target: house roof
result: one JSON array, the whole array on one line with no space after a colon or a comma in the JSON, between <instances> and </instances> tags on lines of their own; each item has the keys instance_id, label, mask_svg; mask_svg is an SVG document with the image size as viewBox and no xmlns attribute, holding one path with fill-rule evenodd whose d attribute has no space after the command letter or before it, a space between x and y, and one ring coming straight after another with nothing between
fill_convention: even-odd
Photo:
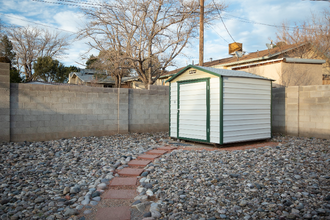
<instances>
[{"instance_id":1,"label":"house roof","mask_svg":"<svg viewBox=\"0 0 330 220\"><path fill-rule=\"evenodd\" d=\"M82 72L74 72L70 73L71 76L75 75L84 82L93 82L103 84L115 84L115 82L112 78L111 76L105 75L105 78L102 78L98 79L94 78L94 74L98 72L92 71L84 71ZM134 77L122 77L122 83L125 82L138 80L138 77L132 76Z\"/></svg>"},{"instance_id":2,"label":"house roof","mask_svg":"<svg viewBox=\"0 0 330 220\"><path fill-rule=\"evenodd\" d=\"M78 86L74 84L62 83L49 82L37 81L31 81L29 82L24 83L26 84L30 84L45 85L58 85L73 86Z\"/></svg>"},{"instance_id":3,"label":"house roof","mask_svg":"<svg viewBox=\"0 0 330 220\"><path fill-rule=\"evenodd\" d=\"M278 46L272 49L268 50L268 49L255 52L244 55L238 59L236 58L238 57L231 57L215 60L209 62L205 62L203 65L204 67L219 66L217 67L224 66L228 66L235 65L252 62L259 61L267 60L277 58L278 56L305 45L307 44L305 43L303 44L297 44L285 45L280 47ZM165 78L174 74L180 71L186 67L182 67L175 70L170 71L160 77L161 78Z\"/></svg>"},{"instance_id":4,"label":"house roof","mask_svg":"<svg viewBox=\"0 0 330 220\"><path fill-rule=\"evenodd\" d=\"M265 80L269 80L274 81L274 80L254 74L243 71L230 70L226 69L222 69L210 67L206 67L204 66L202 67L200 66L189 65L183 68L183 69L166 81L166 82L170 82L171 81L180 75L187 70L191 68L194 68L208 73L217 76L238 77L247 78L252 78Z\"/></svg>"},{"instance_id":5,"label":"house roof","mask_svg":"<svg viewBox=\"0 0 330 220\"><path fill-rule=\"evenodd\" d=\"M94 73L87 74L79 72L71 72L72 76L75 75L81 80L84 82L91 82L95 81L97 83L104 83L113 84L116 82L110 77L112 76L107 76L103 79L104 78L100 79L95 79L94 77Z\"/></svg>"}]
</instances>

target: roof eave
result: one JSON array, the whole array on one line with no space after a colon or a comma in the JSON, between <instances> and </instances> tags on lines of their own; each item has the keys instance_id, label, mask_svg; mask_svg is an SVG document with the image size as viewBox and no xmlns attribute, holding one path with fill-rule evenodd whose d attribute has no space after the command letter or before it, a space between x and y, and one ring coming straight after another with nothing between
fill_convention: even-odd
<instances>
[{"instance_id":1,"label":"roof eave","mask_svg":"<svg viewBox=\"0 0 330 220\"><path fill-rule=\"evenodd\" d=\"M230 63L228 63L217 65L216 66L220 67L224 67L240 64L252 62L264 60L270 59L275 56L277 56L281 54L285 53L289 51L305 45L308 43L304 43L300 45L293 48L289 48L285 50L277 52L278 53L270 54L271 55L255 58L254 58L246 60L238 61Z\"/></svg>"},{"instance_id":2,"label":"roof eave","mask_svg":"<svg viewBox=\"0 0 330 220\"><path fill-rule=\"evenodd\" d=\"M316 64L323 64L327 62L325 60L313 59L308 59L292 58L285 58L285 62L288 63L301 63Z\"/></svg>"},{"instance_id":3,"label":"roof eave","mask_svg":"<svg viewBox=\"0 0 330 220\"><path fill-rule=\"evenodd\" d=\"M166 80L166 83L171 81L176 78L176 77L180 75L188 69L190 68L194 68L201 71L205 72L218 77L220 77L222 76L218 74L211 71L205 69L198 66L190 65L188 65L188 66L184 68L176 74L170 78L171 79Z\"/></svg>"}]
</instances>

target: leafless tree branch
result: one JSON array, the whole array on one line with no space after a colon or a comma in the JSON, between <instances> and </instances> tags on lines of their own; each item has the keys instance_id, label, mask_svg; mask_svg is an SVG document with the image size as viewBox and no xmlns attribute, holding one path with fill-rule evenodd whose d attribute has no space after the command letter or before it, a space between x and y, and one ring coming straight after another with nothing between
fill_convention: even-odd
<instances>
[{"instance_id":1,"label":"leafless tree branch","mask_svg":"<svg viewBox=\"0 0 330 220\"><path fill-rule=\"evenodd\" d=\"M18 68L22 70L25 75L27 81L32 80L32 74L33 62L37 60L38 57L49 56L53 58L58 57L64 53L68 46L68 40L66 36L62 36L58 31L53 33L47 30L34 27L26 26L28 27L12 27L7 29L7 33L11 40L13 44L13 48L16 53L17 63Z\"/></svg>"},{"instance_id":2,"label":"leafless tree branch","mask_svg":"<svg viewBox=\"0 0 330 220\"><path fill-rule=\"evenodd\" d=\"M173 59L179 55L192 38L197 34L199 22L199 1L171 0L119 0L106 7L96 8L84 11L91 21L81 31L79 37L91 39L89 46L100 51L112 51L106 55L111 56L112 63L121 67L123 62L131 67L144 83L146 87L156 81L161 74L163 74L168 67L173 66ZM223 4L218 4L216 8L213 3L205 6L205 21L210 23L218 9L224 10L227 7Z\"/></svg>"}]
</instances>

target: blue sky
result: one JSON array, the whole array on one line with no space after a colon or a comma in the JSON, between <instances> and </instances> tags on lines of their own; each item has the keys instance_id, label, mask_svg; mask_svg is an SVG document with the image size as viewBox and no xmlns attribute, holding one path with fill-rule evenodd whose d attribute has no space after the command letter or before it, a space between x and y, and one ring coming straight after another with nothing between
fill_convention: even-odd
<instances>
[{"instance_id":1,"label":"blue sky","mask_svg":"<svg viewBox=\"0 0 330 220\"><path fill-rule=\"evenodd\" d=\"M311 12L317 15L322 13L324 9L329 9L330 1L276 0L225 0L224 3L229 6L222 15L225 25L236 42L243 43L243 50L248 53L266 49L265 43L270 43L270 39L276 40L276 36L277 28L270 25L280 25L285 22L291 25L307 20L311 18ZM65 34L73 36L86 21L86 19L79 8L67 5L51 4L45 2L61 2L57 0L0 0L0 12L2 22L13 25L26 26L26 25L37 26L54 30L60 30ZM210 57L214 60L229 57L228 52L228 44L234 42L225 29L221 20L216 20L212 25L206 27L205 34L204 62L210 61ZM66 65L75 65L84 68L81 64L87 62L80 57L88 52L87 40L73 41L64 57L58 59ZM193 62L198 63L198 39L193 39L191 45L185 49L182 54L175 59L177 67L181 67ZM78 2L87 2L94 3L100 1L94 0L86 0ZM98 55L95 51L93 55Z\"/></svg>"}]
</instances>

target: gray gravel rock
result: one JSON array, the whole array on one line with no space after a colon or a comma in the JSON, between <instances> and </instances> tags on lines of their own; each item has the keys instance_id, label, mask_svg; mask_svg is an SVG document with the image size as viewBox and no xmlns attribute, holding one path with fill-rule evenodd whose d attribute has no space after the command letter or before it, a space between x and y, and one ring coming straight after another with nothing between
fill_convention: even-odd
<instances>
[{"instance_id":1,"label":"gray gravel rock","mask_svg":"<svg viewBox=\"0 0 330 220\"><path fill-rule=\"evenodd\" d=\"M81 209L92 202L97 203L103 190L114 176L114 169L119 166L126 167L128 162L150 149L155 149L164 143L161 140L169 134L165 133L147 133L141 134L134 133L122 135L117 135L101 137L79 137L73 138L39 142L34 142L0 143L0 219L65 219L70 218L71 214ZM100 191L96 191L97 187Z\"/></svg>"},{"instance_id":2,"label":"gray gravel rock","mask_svg":"<svg viewBox=\"0 0 330 220\"><path fill-rule=\"evenodd\" d=\"M67 208L64 213L64 216L68 216L77 215L78 213L78 211L74 209L68 208Z\"/></svg>"},{"instance_id":3,"label":"gray gravel rock","mask_svg":"<svg viewBox=\"0 0 330 220\"><path fill-rule=\"evenodd\" d=\"M330 219L330 202L329 191L330 182L329 178L330 174L330 140L323 139L282 136L275 136L272 141L278 142L278 147L264 147L246 150L224 151L208 151L204 150L190 151L182 149L173 151L160 157L153 164L149 164L146 168L153 167L147 178L142 181L138 191L144 191L151 190L158 200L160 208L159 212L164 219L300 219Z\"/></svg>"}]
</instances>

